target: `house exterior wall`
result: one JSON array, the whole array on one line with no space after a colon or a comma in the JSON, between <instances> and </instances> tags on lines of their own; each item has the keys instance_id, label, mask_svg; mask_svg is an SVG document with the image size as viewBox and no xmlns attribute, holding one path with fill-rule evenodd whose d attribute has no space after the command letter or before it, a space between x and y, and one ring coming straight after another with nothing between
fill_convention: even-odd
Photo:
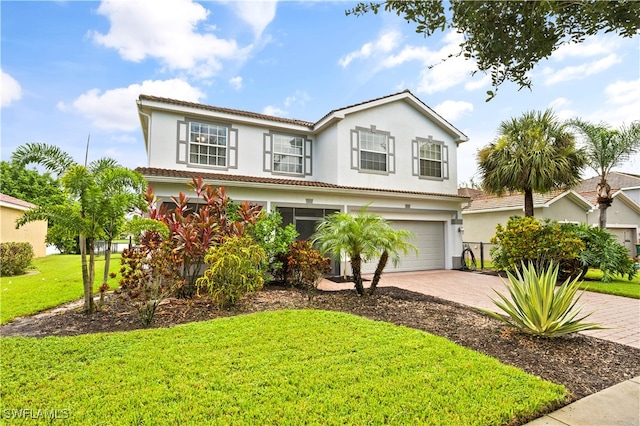
<instances>
[{"instance_id":1,"label":"house exterior wall","mask_svg":"<svg viewBox=\"0 0 640 426\"><path fill-rule=\"evenodd\" d=\"M330 164L324 164L339 173L331 182L341 185L347 185L371 188L405 189L418 191L455 194L457 190L457 146L452 137L422 115L419 111L401 100L388 104L347 115L337 126L337 141L330 144L331 149L336 146L340 154L338 158L338 168ZM357 162L357 152L351 148L355 137L352 133L359 128L371 129L373 125L376 132L388 132L393 141L393 160L390 160L390 171L385 174L359 170L353 167L353 161ZM412 142L418 138L426 139L430 137L435 141L442 142L446 148L448 176L446 179L423 179L413 175ZM324 144L325 140L321 135L318 144Z\"/></svg>"},{"instance_id":2,"label":"house exterior wall","mask_svg":"<svg viewBox=\"0 0 640 426\"><path fill-rule=\"evenodd\" d=\"M452 137L406 102L398 101L346 115L337 125L330 126L316 134L301 126L271 124L267 125L256 120L252 123L238 122L229 117L207 116L196 110L175 112L152 110L149 132L152 140L148 147L148 166L154 168L210 172L261 177L279 177L288 179L318 181L339 185L386 189L401 189L424 192L455 194L457 190L457 146ZM191 164L181 160L186 158L186 145L178 142L183 137L180 124L190 120L211 124L218 124L228 127L230 143L238 144L234 150L230 150L230 165L221 168ZM265 164L265 136L273 132L303 137L310 147L311 167L304 175L278 173L269 171ZM357 128L371 129L372 125L376 131L388 132L393 141L393 155L389 155L390 170L385 173L358 170L352 166L357 160L357 152L352 149L353 133ZM413 155L413 142L416 138L429 139L443 144L446 178L420 178L414 174Z\"/></svg>"},{"instance_id":3,"label":"house exterior wall","mask_svg":"<svg viewBox=\"0 0 640 426\"><path fill-rule=\"evenodd\" d=\"M27 242L31 244L34 251L35 257L42 257L46 256L46 247L45 240L47 232L47 221L37 221L26 224L18 229L15 229L15 223L24 213L24 209L18 209L4 204L0 206L0 242Z\"/></svg>"},{"instance_id":4,"label":"house exterior wall","mask_svg":"<svg viewBox=\"0 0 640 426\"><path fill-rule=\"evenodd\" d=\"M269 211L273 211L278 207L333 209L355 213L363 207L368 205L368 211L383 216L388 220L401 221L427 221L441 222L444 227L445 246L443 247L445 262L445 268L450 269L458 265L456 260L461 255L462 237L454 220L460 217L458 207L460 201L430 200L423 197L388 196L372 193L360 193L346 190L340 191L323 189L289 188L285 190L280 186L270 188L263 185L248 186L224 186L230 198L237 202L247 201L261 205ZM170 201L171 196L182 192L189 196L194 196L187 186L188 180L178 182L149 182L156 196L165 201Z\"/></svg>"},{"instance_id":5,"label":"house exterior wall","mask_svg":"<svg viewBox=\"0 0 640 426\"><path fill-rule=\"evenodd\" d=\"M607 229L617 237L619 241L629 249L630 255L636 255L635 245L640 242L640 214L625 202L616 196L611 205L607 210ZM589 214L588 223L594 226L598 226L600 210L596 208Z\"/></svg>"},{"instance_id":6,"label":"house exterior wall","mask_svg":"<svg viewBox=\"0 0 640 426\"><path fill-rule=\"evenodd\" d=\"M541 210L539 218L546 218L560 222L585 223L587 220L588 211L583 207L578 205L570 200L566 197L563 197L549 206L539 210ZM538 216L537 211L535 216Z\"/></svg>"},{"instance_id":7,"label":"house exterior wall","mask_svg":"<svg viewBox=\"0 0 640 426\"><path fill-rule=\"evenodd\" d=\"M333 111L316 124L244 112L146 96L141 96L138 104L143 133L147 147L148 167L154 170L175 170L180 172L145 176L157 196L167 202L181 191L189 196L188 179L176 177L196 173L211 174L210 185L224 186L233 201L258 203L270 211L278 207L323 209L356 212L365 206L372 212L399 223L427 222L441 224L444 234L442 250L446 268L458 267L462 244L460 199L457 195L457 143L468 138L442 120L412 95L405 92ZM226 166L219 167L190 164L188 158L190 121L226 128L229 155ZM303 138L304 142L303 174L275 173L270 159L274 133ZM360 130L387 136L386 169L381 171L361 170L359 159ZM425 141L436 145L442 154L442 177L430 178L419 176L418 145ZM287 181L319 182L315 186L295 184ZM307 231L313 221L305 223ZM238 176L231 181L225 177Z\"/></svg>"}]
</instances>

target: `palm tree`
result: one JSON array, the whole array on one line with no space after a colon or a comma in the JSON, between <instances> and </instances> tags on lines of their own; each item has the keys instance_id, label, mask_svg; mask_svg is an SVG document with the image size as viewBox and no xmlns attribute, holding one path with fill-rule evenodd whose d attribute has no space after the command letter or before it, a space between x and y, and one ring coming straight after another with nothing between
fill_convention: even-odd
<instances>
[{"instance_id":1,"label":"palm tree","mask_svg":"<svg viewBox=\"0 0 640 426\"><path fill-rule=\"evenodd\" d=\"M316 233L312 236L314 244L319 244L319 250L325 254L329 253L333 258L339 260L344 256L348 257L350 260L355 288L359 295L364 295L364 290L361 273L361 265L375 256L380 252L376 244L381 238L381 233L386 232L386 225L382 218L373 214L366 213L366 206L355 215L341 212L333 213L325 218L316 229Z\"/></svg>"},{"instance_id":2,"label":"palm tree","mask_svg":"<svg viewBox=\"0 0 640 426\"><path fill-rule=\"evenodd\" d=\"M141 175L118 165L113 159L102 159L85 166L75 163L72 157L55 146L39 143L22 145L12 154L12 159L22 165L33 163L39 164L49 171L57 173L60 178L62 186L70 198L64 205L37 207L26 212L24 216L17 222L18 227L33 220L51 219L62 225L69 235L78 236L79 240L84 291L84 311L92 314L95 310L93 299L93 286L95 274L95 259L94 240L106 236L112 238L124 214L133 208L144 205L142 195L144 181ZM110 267L105 261L105 268Z\"/></svg>"},{"instance_id":3,"label":"palm tree","mask_svg":"<svg viewBox=\"0 0 640 426\"><path fill-rule=\"evenodd\" d=\"M384 269L390 258L395 267L399 262L401 253L405 255L411 250L418 252L417 247L405 240L413 236L411 232L401 229L394 229L389 225L385 223L386 227L385 231L381 233L381 239L376 243L381 251L380 256L371 284L369 291L370 296L374 294L376 290Z\"/></svg>"},{"instance_id":4,"label":"palm tree","mask_svg":"<svg viewBox=\"0 0 640 426\"><path fill-rule=\"evenodd\" d=\"M629 126L622 125L620 129L612 129L605 123L594 124L580 119L569 120L569 125L582 137L587 158L587 165L593 169L599 175L600 179L596 189L598 196L597 200L600 212L599 217L599 228L606 229L606 211L612 202L611 188L607 181L608 175L614 167L621 165L633 154L640 151L640 121L635 121Z\"/></svg>"},{"instance_id":5,"label":"palm tree","mask_svg":"<svg viewBox=\"0 0 640 426\"><path fill-rule=\"evenodd\" d=\"M496 141L481 149L478 154L478 160L483 190L500 196L507 191L522 191L525 197L524 206L525 216L534 216L533 192L544 193L557 188L566 188L576 185L580 180L580 173L586 162L585 153L575 148L574 137L549 109L543 112L526 112L520 117L504 121L500 124Z\"/></svg>"}]
</instances>

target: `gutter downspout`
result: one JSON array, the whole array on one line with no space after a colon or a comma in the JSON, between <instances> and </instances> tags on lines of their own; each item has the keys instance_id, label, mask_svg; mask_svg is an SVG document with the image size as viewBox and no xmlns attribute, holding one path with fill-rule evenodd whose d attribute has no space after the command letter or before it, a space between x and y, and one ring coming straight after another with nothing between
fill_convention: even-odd
<instances>
[{"instance_id":1,"label":"gutter downspout","mask_svg":"<svg viewBox=\"0 0 640 426\"><path fill-rule=\"evenodd\" d=\"M145 116L147 119L147 136L148 140L146 141L145 141L147 145L147 167L152 167L150 166L151 152L151 146L150 142L151 138L151 115L143 112L139 109L138 110L139 114ZM140 106L139 102L137 106ZM143 136L144 138L144 134L143 132Z\"/></svg>"}]
</instances>

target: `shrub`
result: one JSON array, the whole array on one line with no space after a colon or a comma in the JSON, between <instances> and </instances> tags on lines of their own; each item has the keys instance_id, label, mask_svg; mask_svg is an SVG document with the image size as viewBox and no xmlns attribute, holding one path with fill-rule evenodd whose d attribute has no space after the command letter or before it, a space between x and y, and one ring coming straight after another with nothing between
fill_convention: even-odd
<instances>
[{"instance_id":1,"label":"shrub","mask_svg":"<svg viewBox=\"0 0 640 426\"><path fill-rule=\"evenodd\" d=\"M272 278L276 278L283 267L283 259L288 251L290 246L295 240L298 235L294 225L290 224L285 227L281 227L282 218L280 214L277 210L270 213L262 212L255 223L248 227L248 232L257 244L261 246L265 252L267 264L265 268Z\"/></svg>"},{"instance_id":2,"label":"shrub","mask_svg":"<svg viewBox=\"0 0 640 426\"><path fill-rule=\"evenodd\" d=\"M19 275L24 274L34 257L34 253L32 245L27 242L7 242L3 243L0 243L0 276L6 276Z\"/></svg>"},{"instance_id":3,"label":"shrub","mask_svg":"<svg viewBox=\"0 0 640 426\"><path fill-rule=\"evenodd\" d=\"M584 248L584 243L572 232L561 226L558 222L549 220L539 221L533 217L524 217L512 216L504 228L501 224L497 225L495 235L490 242L497 245L491 249L491 254L495 267L501 270L513 271L518 269L521 265L531 263L540 270L547 268L552 263L562 265L562 269L568 268L567 275L574 275L575 269L579 270L579 264L576 260L579 254Z\"/></svg>"},{"instance_id":4,"label":"shrub","mask_svg":"<svg viewBox=\"0 0 640 426\"><path fill-rule=\"evenodd\" d=\"M313 248L312 244L308 241L295 241L289 248L288 254L283 257L283 274L285 282L298 287L306 289L310 301L313 297L318 285L323 275L331 271L331 260L323 255L317 250Z\"/></svg>"},{"instance_id":5,"label":"shrub","mask_svg":"<svg viewBox=\"0 0 640 426\"><path fill-rule=\"evenodd\" d=\"M582 224L580 225L568 225L569 229L584 242L585 248L578 257L585 269L591 267L600 269L603 273L602 282L610 282L614 276L618 274L622 276L628 275L628 279L631 281L637 272L635 268L635 262L629 255L628 249L623 245L618 242L614 235L603 229Z\"/></svg>"},{"instance_id":6,"label":"shrub","mask_svg":"<svg viewBox=\"0 0 640 426\"><path fill-rule=\"evenodd\" d=\"M532 262L527 265L522 264L522 273L516 269L516 275L507 272L509 281L504 283L509 292L510 299L495 290L501 300L492 299L494 303L509 316L504 317L487 310L482 310L487 314L504 322L524 332L545 337L555 337L580 331L602 329L597 324L583 322L591 313L578 318L581 308L575 307L582 294L575 297L579 287L578 278L568 279L556 289L558 277L558 266L550 265L538 274Z\"/></svg>"},{"instance_id":7,"label":"shrub","mask_svg":"<svg viewBox=\"0 0 640 426\"><path fill-rule=\"evenodd\" d=\"M141 323L146 327L152 325L156 309L162 300L173 294L177 293L184 284L184 279L179 276L179 263L168 241L163 241L159 233L155 231L146 231L143 237L139 248L125 249L122 254L121 261L122 267L120 271L121 275L119 294L136 308Z\"/></svg>"},{"instance_id":8,"label":"shrub","mask_svg":"<svg viewBox=\"0 0 640 426\"><path fill-rule=\"evenodd\" d=\"M261 210L260 206L247 203L235 204L227 195L224 187L214 188L207 184L200 178L194 178L189 186L194 190L197 199L192 200L181 192L177 197L172 197L176 209L169 210L165 204L158 207L158 201L149 187L145 197L149 208L148 212L150 218L165 223L170 232L169 238L176 256L176 260L182 269L182 275L187 279L182 291L184 296L191 296L195 291L195 280L200 276L206 254L209 249L218 245L227 237L244 235L248 226L256 221ZM196 209L191 208L196 201Z\"/></svg>"},{"instance_id":9,"label":"shrub","mask_svg":"<svg viewBox=\"0 0 640 426\"><path fill-rule=\"evenodd\" d=\"M221 309L236 304L245 294L261 289L264 283L263 273L261 267L266 258L264 250L250 238L234 236L229 238L217 247L211 248L205 258L205 263L211 266L205 271L204 276L196 280L196 286L199 290L204 288L208 291L215 302Z\"/></svg>"}]
</instances>

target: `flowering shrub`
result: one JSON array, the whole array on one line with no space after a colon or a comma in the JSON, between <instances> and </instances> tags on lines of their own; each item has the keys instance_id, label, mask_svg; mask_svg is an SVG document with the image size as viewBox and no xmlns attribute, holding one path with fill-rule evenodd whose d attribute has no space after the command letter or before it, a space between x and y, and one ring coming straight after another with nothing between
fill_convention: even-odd
<instances>
[{"instance_id":1,"label":"flowering shrub","mask_svg":"<svg viewBox=\"0 0 640 426\"><path fill-rule=\"evenodd\" d=\"M6 242L4 243L0 243L0 276L6 276L19 275L24 274L27 268L31 263L34 256L33 248L29 242Z\"/></svg>"}]
</instances>

